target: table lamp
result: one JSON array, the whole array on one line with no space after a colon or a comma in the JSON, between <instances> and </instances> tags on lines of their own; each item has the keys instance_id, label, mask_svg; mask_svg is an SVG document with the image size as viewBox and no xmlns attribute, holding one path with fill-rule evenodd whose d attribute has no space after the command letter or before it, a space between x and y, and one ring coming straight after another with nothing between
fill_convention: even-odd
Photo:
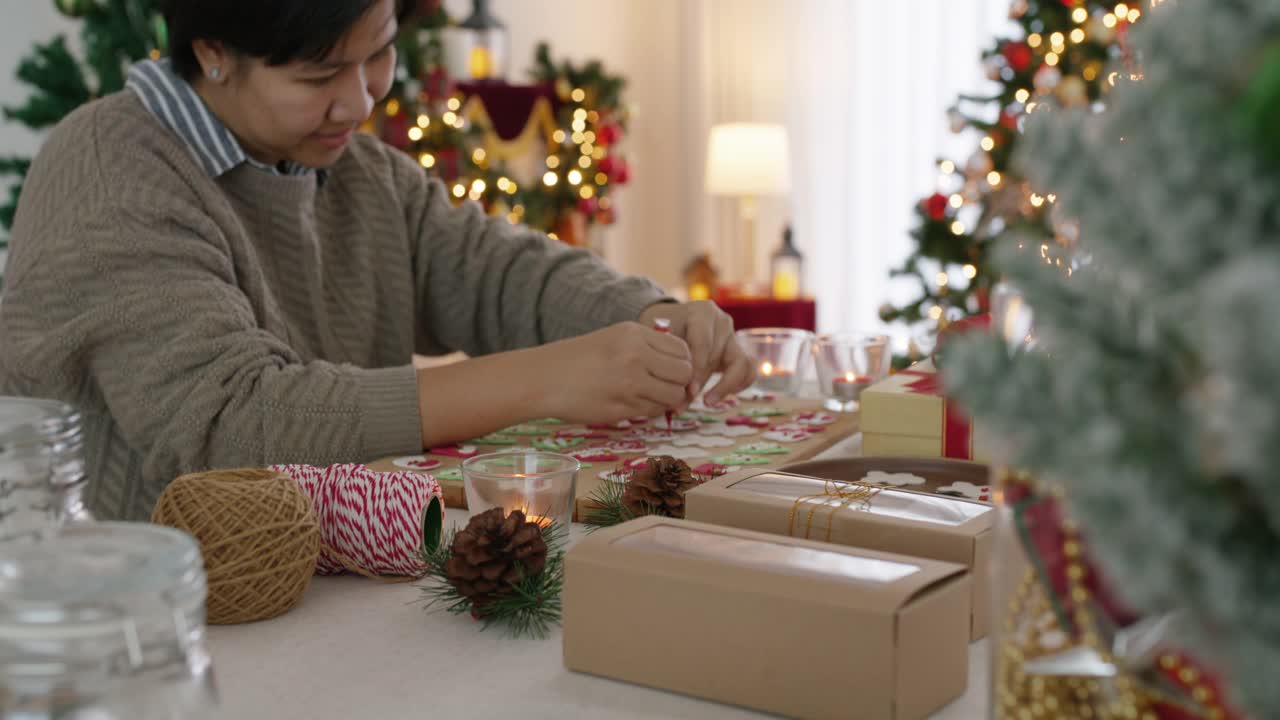
<instances>
[{"instance_id":1,"label":"table lamp","mask_svg":"<svg viewBox=\"0 0 1280 720\"><path fill-rule=\"evenodd\" d=\"M755 225L759 196L787 194L790 187L787 134L784 126L773 124L745 123L731 123L712 126L709 139L706 173L706 191L712 195L738 197L739 211L743 226L743 252L745 259L742 277L747 286L756 284L756 268Z\"/></svg>"}]
</instances>

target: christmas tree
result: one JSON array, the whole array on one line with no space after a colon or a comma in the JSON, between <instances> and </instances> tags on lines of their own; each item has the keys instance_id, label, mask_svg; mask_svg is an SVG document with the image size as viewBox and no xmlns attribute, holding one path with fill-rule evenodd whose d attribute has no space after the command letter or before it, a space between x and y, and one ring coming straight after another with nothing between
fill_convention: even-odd
<instances>
[{"instance_id":1,"label":"christmas tree","mask_svg":"<svg viewBox=\"0 0 1280 720\"><path fill-rule=\"evenodd\" d=\"M989 255L994 242L1006 233L1017 233L1031 249L1051 244L1072 245L1078 230L1058 216L1052 195L1037 191L1011 164L1027 114L1049 107L1098 107L1125 68L1129 57L1126 40L1130 27L1144 15L1141 7L1090 0L1014 0L1009 14L1021 29L1021 37L1001 37L982 55L987 77L999 84L995 93L983 96L963 95L949 112L952 131L977 130L981 135L979 147L967 161L939 160L946 187L916 204L915 250L892 276L912 278L919 286L919 297L903 306L884 305L879 312L883 321L915 324L931 320L935 325L988 310L990 288L1000 275Z\"/></svg>"},{"instance_id":2,"label":"christmas tree","mask_svg":"<svg viewBox=\"0 0 1280 720\"><path fill-rule=\"evenodd\" d=\"M1274 681L1280 656L1280 571L1280 500L1275 479L1280 458L1280 340L1280 134L1280 1L1182 0L1155 7L1131 40L1142 53L1142 77L1113 91L1104 114L1053 111L1030 121L1015 163L1039 187L1054 189L1061 212L1080 221L1081 234L1076 248L1049 248L1055 268L1016 248L1039 237L1025 229L1002 244L996 259L1034 313L1030 349L1020 331L1011 347L999 338L971 336L948 342L945 384L992 435L1005 438L1007 460L1060 490L1099 562L1129 605L1148 615L1178 612L1188 625L1186 641L1194 652L1219 661L1240 702L1255 718L1280 718L1280 685ZM1057 259L1074 272L1057 272Z\"/></svg>"}]
</instances>

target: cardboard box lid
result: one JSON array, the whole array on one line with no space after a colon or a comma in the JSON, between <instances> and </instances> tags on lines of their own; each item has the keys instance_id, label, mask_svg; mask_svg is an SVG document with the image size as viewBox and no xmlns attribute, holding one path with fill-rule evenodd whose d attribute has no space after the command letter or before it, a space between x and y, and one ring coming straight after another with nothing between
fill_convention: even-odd
<instances>
[{"instance_id":1,"label":"cardboard box lid","mask_svg":"<svg viewBox=\"0 0 1280 720\"><path fill-rule=\"evenodd\" d=\"M761 593L778 592L794 595L798 586L812 585L811 597L881 614L894 613L938 584L966 572L964 565L849 547L677 519L648 516L590 534L567 552L570 566L586 562L626 567L632 572L732 584L746 591Z\"/></svg>"},{"instance_id":2,"label":"cardboard box lid","mask_svg":"<svg viewBox=\"0 0 1280 720\"><path fill-rule=\"evenodd\" d=\"M993 508L989 505L961 498L914 491L904 488L876 486L876 493L869 502L850 510L866 514L859 518L874 523L912 524L931 531L966 536L972 536L990 529L994 522ZM702 497L718 497L741 502L766 503L790 512L792 508L805 515L816 508L815 515L822 514L824 508L840 512L841 501L834 497L827 499L825 495L826 488L839 488L861 485L843 480L827 479L776 470L747 469L711 480L689 491L687 496L694 504ZM797 503L798 497L805 497L806 501Z\"/></svg>"},{"instance_id":3,"label":"cardboard box lid","mask_svg":"<svg viewBox=\"0 0 1280 720\"><path fill-rule=\"evenodd\" d=\"M860 422L863 433L902 435L921 437L941 437L944 431L944 416L945 400L939 392L919 392L927 379L920 374L937 375L930 361L924 361L892 375L867 388L860 397Z\"/></svg>"}]
</instances>

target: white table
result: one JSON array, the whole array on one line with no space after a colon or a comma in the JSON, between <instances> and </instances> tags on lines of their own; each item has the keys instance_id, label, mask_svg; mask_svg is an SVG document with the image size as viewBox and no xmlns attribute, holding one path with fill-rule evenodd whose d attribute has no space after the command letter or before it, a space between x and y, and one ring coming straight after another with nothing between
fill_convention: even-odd
<instances>
[{"instance_id":1,"label":"white table","mask_svg":"<svg viewBox=\"0 0 1280 720\"><path fill-rule=\"evenodd\" d=\"M591 718L595 720L625 720L645 718L682 718L704 720L767 717L759 713L569 671L563 667L560 632L540 641L507 638L496 628L481 633L480 624L466 617L426 611L419 602L421 591L414 585L388 585L353 576L316 577L302 603L289 613L267 622L210 628L209 641L226 718L279 720L481 718ZM987 655L983 641L970 648L969 692L936 715L937 720L978 720L987 716ZM819 457L844 457L858 453L860 437L834 447ZM451 524L466 522L466 511L451 509L445 514ZM574 526L570 542L581 536L582 527Z\"/></svg>"}]
</instances>

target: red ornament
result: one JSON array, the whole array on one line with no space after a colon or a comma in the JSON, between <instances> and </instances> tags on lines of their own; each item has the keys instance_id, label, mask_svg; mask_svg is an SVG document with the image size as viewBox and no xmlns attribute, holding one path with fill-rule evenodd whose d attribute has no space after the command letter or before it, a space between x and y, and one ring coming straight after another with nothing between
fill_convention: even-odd
<instances>
[{"instance_id":1,"label":"red ornament","mask_svg":"<svg viewBox=\"0 0 1280 720\"><path fill-rule=\"evenodd\" d=\"M612 179L619 165L618 161L611 155L607 155L600 160L597 167L602 172Z\"/></svg>"},{"instance_id":2,"label":"red ornament","mask_svg":"<svg viewBox=\"0 0 1280 720\"><path fill-rule=\"evenodd\" d=\"M610 123L603 125L596 130L596 144L605 147L613 145L621 140L623 132L619 125Z\"/></svg>"},{"instance_id":3,"label":"red ornament","mask_svg":"<svg viewBox=\"0 0 1280 720\"><path fill-rule=\"evenodd\" d=\"M1033 57L1032 49L1024 42L1020 41L1007 41L1001 48L1001 52L1008 62L1011 68L1017 72L1021 73L1029 68Z\"/></svg>"},{"instance_id":4,"label":"red ornament","mask_svg":"<svg viewBox=\"0 0 1280 720\"><path fill-rule=\"evenodd\" d=\"M595 197L589 198L581 198L578 203L578 211L584 215L590 216L595 214L598 208L598 203Z\"/></svg>"},{"instance_id":5,"label":"red ornament","mask_svg":"<svg viewBox=\"0 0 1280 720\"><path fill-rule=\"evenodd\" d=\"M625 162L621 162L614 173L610 174L610 177L613 182L619 185L624 185L628 183L630 174L629 164Z\"/></svg>"},{"instance_id":6,"label":"red ornament","mask_svg":"<svg viewBox=\"0 0 1280 720\"><path fill-rule=\"evenodd\" d=\"M945 220L948 205L948 198L944 195L940 193L936 193L928 197L924 202L924 209L929 218L935 222Z\"/></svg>"},{"instance_id":7,"label":"red ornament","mask_svg":"<svg viewBox=\"0 0 1280 720\"><path fill-rule=\"evenodd\" d=\"M1018 114L1007 109L1002 111L999 122L1001 126L1012 132L1016 132L1018 129Z\"/></svg>"}]
</instances>

